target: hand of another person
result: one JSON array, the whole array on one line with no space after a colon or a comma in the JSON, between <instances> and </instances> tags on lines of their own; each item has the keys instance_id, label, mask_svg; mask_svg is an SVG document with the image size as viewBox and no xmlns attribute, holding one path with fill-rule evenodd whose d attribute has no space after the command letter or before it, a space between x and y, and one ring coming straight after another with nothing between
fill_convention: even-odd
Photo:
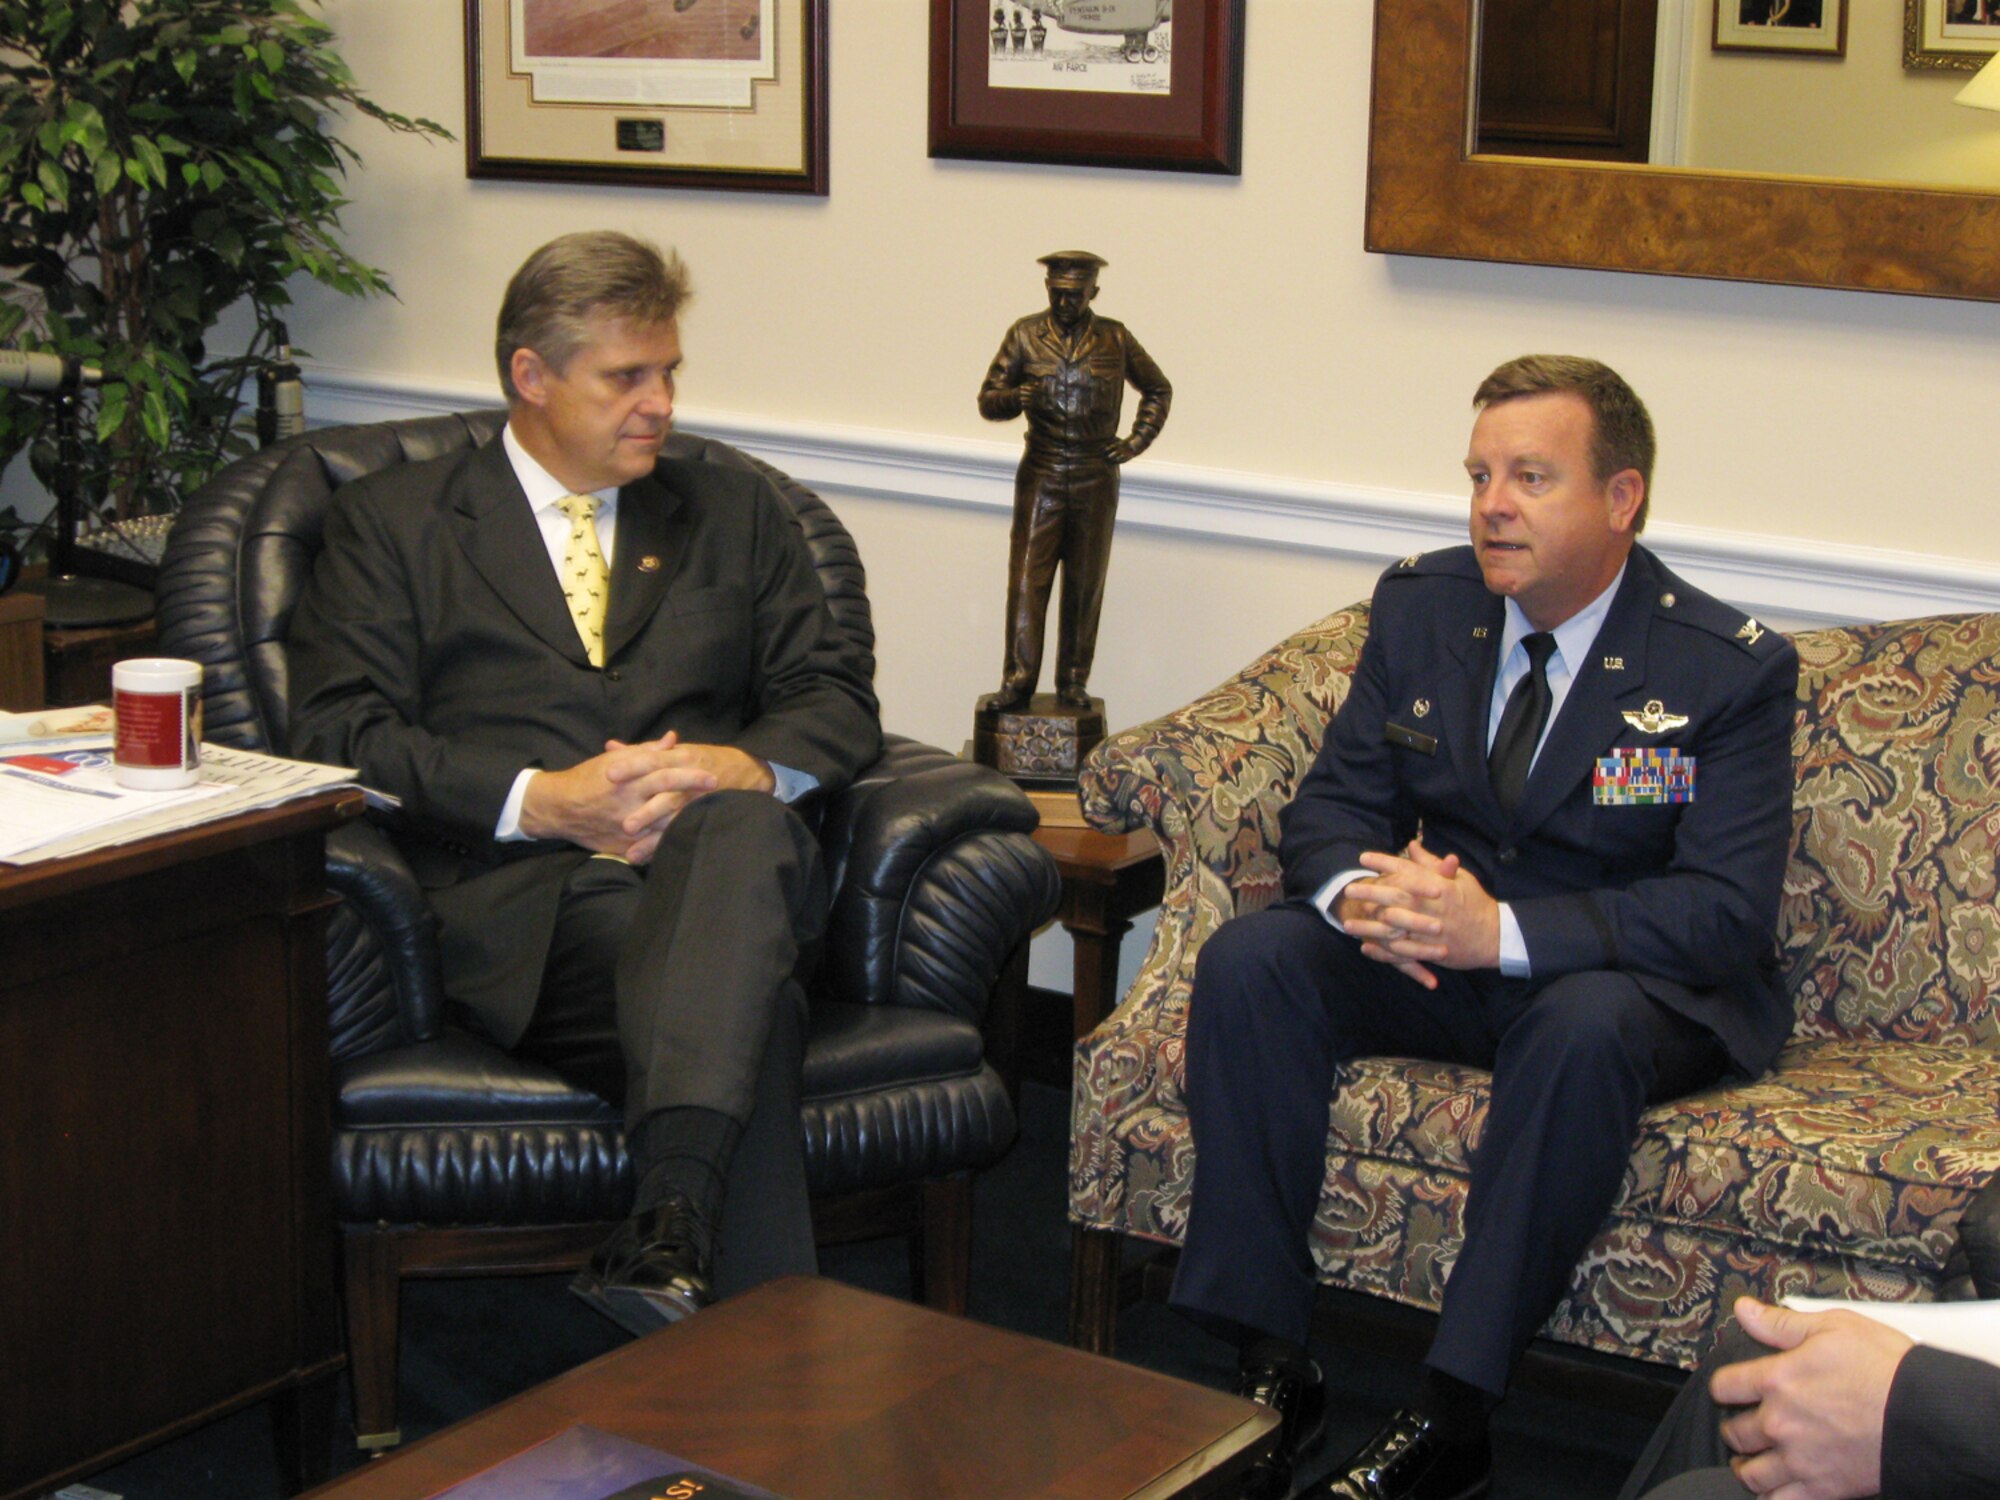
<instances>
[{"instance_id":1,"label":"hand of another person","mask_svg":"<svg viewBox=\"0 0 2000 1500\"><path fill-rule=\"evenodd\" d=\"M1351 933L1362 938L1364 955L1392 965L1430 989L1437 985L1432 965L1461 970L1496 967L1499 959L1499 921L1497 904L1474 875L1463 869L1455 855L1435 856L1414 839L1400 855L1369 850L1360 861L1376 878L1353 881L1343 892L1336 914ZM1348 898L1353 897L1360 923L1350 923L1346 914Z\"/></svg>"},{"instance_id":2,"label":"hand of another person","mask_svg":"<svg viewBox=\"0 0 2000 1500\"><path fill-rule=\"evenodd\" d=\"M1743 1296L1733 1307L1739 1324L1756 1339L1782 1352L1721 1368L1711 1379L1710 1392L1720 1405L1749 1408L1727 1418L1721 1425L1722 1438L1739 1456L1731 1464L1739 1480L1754 1493L1782 1500L1852 1500L1880 1492L1881 1456L1886 1404L1896 1370L1914 1341L1874 1319L1850 1312L1802 1313Z\"/></svg>"}]
</instances>

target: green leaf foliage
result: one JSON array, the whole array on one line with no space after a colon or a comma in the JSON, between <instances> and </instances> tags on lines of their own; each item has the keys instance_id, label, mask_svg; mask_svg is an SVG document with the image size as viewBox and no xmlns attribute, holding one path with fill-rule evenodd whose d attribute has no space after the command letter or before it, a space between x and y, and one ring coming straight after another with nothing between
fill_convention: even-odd
<instances>
[{"instance_id":1,"label":"green leaf foliage","mask_svg":"<svg viewBox=\"0 0 2000 1500\"><path fill-rule=\"evenodd\" d=\"M288 282L303 275L349 297L391 292L385 273L352 257L340 244L343 178L356 154L333 130L363 115L392 130L449 139L442 126L387 111L360 94L313 0L0 0L0 335L16 346L92 359L105 373L84 431L86 504L119 517L173 508L179 496L251 445L238 390L273 349L272 325L291 301ZM0 392L0 467L35 438L47 414L39 398ZM255 317L250 345L239 354L212 355L207 340L224 312L246 302Z\"/></svg>"}]
</instances>

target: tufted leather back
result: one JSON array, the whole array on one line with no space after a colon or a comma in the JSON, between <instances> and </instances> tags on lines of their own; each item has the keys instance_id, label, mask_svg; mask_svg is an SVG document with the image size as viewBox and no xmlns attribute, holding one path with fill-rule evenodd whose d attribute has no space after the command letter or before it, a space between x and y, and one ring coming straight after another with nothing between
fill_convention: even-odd
<instances>
[{"instance_id":1,"label":"tufted leather back","mask_svg":"<svg viewBox=\"0 0 2000 1500\"><path fill-rule=\"evenodd\" d=\"M155 600L162 652L203 663L204 737L216 743L282 753L289 747L287 632L322 541L325 520L340 487L361 476L496 440L505 420L504 410L484 411L315 430L233 463L188 498L178 514L162 562ZM768 476L790 506L825 588L835 621L873 662L874 632L858 550L840 521L817 495L775 469L718 440L677 432L667 442L667 455L748 469ZM329 991L335 1058L344 1058L408 1036L389 967L365 926L343 906L330 931ZM409 1013L423 1014L435 1005L406 996Z\"/></svg>"}]
</instances>

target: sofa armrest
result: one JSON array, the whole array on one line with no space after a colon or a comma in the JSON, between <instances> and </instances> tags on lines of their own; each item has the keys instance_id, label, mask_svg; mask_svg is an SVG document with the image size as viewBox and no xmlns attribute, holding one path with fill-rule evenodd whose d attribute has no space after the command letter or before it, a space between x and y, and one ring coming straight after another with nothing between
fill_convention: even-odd
<instances>
[{"instance_id":1,"label":"sofa armrest","mask_svg":"<svg viewBox=\"0 0 2000 1500\"><path fill-rule=\"evenodd\" d=\"M1228 897L1221 918L1268 903L1278 893L1278 819L1318 751L1328 721L1344 699L1365 633L1369 609L1365 603L1334 613L1281 643L1223 684L1171 714L1110 737L1091 753L1080 777L1083 810L1094 826L1110 831L1150 830L1161 841L1167 869L1166 911L1194 900L1197 885L1207 891L1209 902Z\"/></svg>"},{"instance_id":2,"label":"sofa armrest","mask_svg":"<svg viewBox=\"0 0 2000 1500\"><path fill-rule=\"evenodd\" d=\"M860 1003L891 1003L939 1011L982 1023L998 974L1020 943L1053 914L1061 892L1054 861L1030 838L1037 816L1024 794L999 773L902 737L888 736L882 758L825 806L821 838L835 889L822 980L834 999Z\"/></svg>"},{"instance_id":3,"label":"sofa armrest","mask_svg":"<svg viewBox=\"0 0 2000 1500\"><path fill-rule=\"evenodd\" d=\"M430 1040L443 1030L443 988L434 917L422 890L401 854L379 828L362 821L337 828L326 840L326 883L342 900L353 922L339 924L329 940L329 1002L334 1020L334 1054L337 1060L389 1044Z\"/></svg>"}]
</instances>

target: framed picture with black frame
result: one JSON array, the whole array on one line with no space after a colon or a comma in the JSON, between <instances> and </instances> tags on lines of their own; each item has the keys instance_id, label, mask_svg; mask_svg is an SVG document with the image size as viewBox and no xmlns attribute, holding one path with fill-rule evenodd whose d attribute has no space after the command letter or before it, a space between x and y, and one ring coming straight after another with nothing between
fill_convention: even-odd
<instances>
[{"instance_id":1,"label":"framed picture with black frame","mask_svg":"<svg viewBox=\"0 0 2000 1500\"><path fill-rule=\"evenodd\" d=\"M1247 0L931 0L929 155L937 157L1240 174L1243 54Z\"/></svg>"},{"instance_id":2,"label":"framed picture with black frame","mask_svg":"<svg viewBox=\"0 0 2000 1500\"><path fill-rule=\"evenodd\" d=\"M824 196L828 192L827 101L827 0L465 0L467 175L479 178L742 190Z\"/></svg>"}]
</instances>

